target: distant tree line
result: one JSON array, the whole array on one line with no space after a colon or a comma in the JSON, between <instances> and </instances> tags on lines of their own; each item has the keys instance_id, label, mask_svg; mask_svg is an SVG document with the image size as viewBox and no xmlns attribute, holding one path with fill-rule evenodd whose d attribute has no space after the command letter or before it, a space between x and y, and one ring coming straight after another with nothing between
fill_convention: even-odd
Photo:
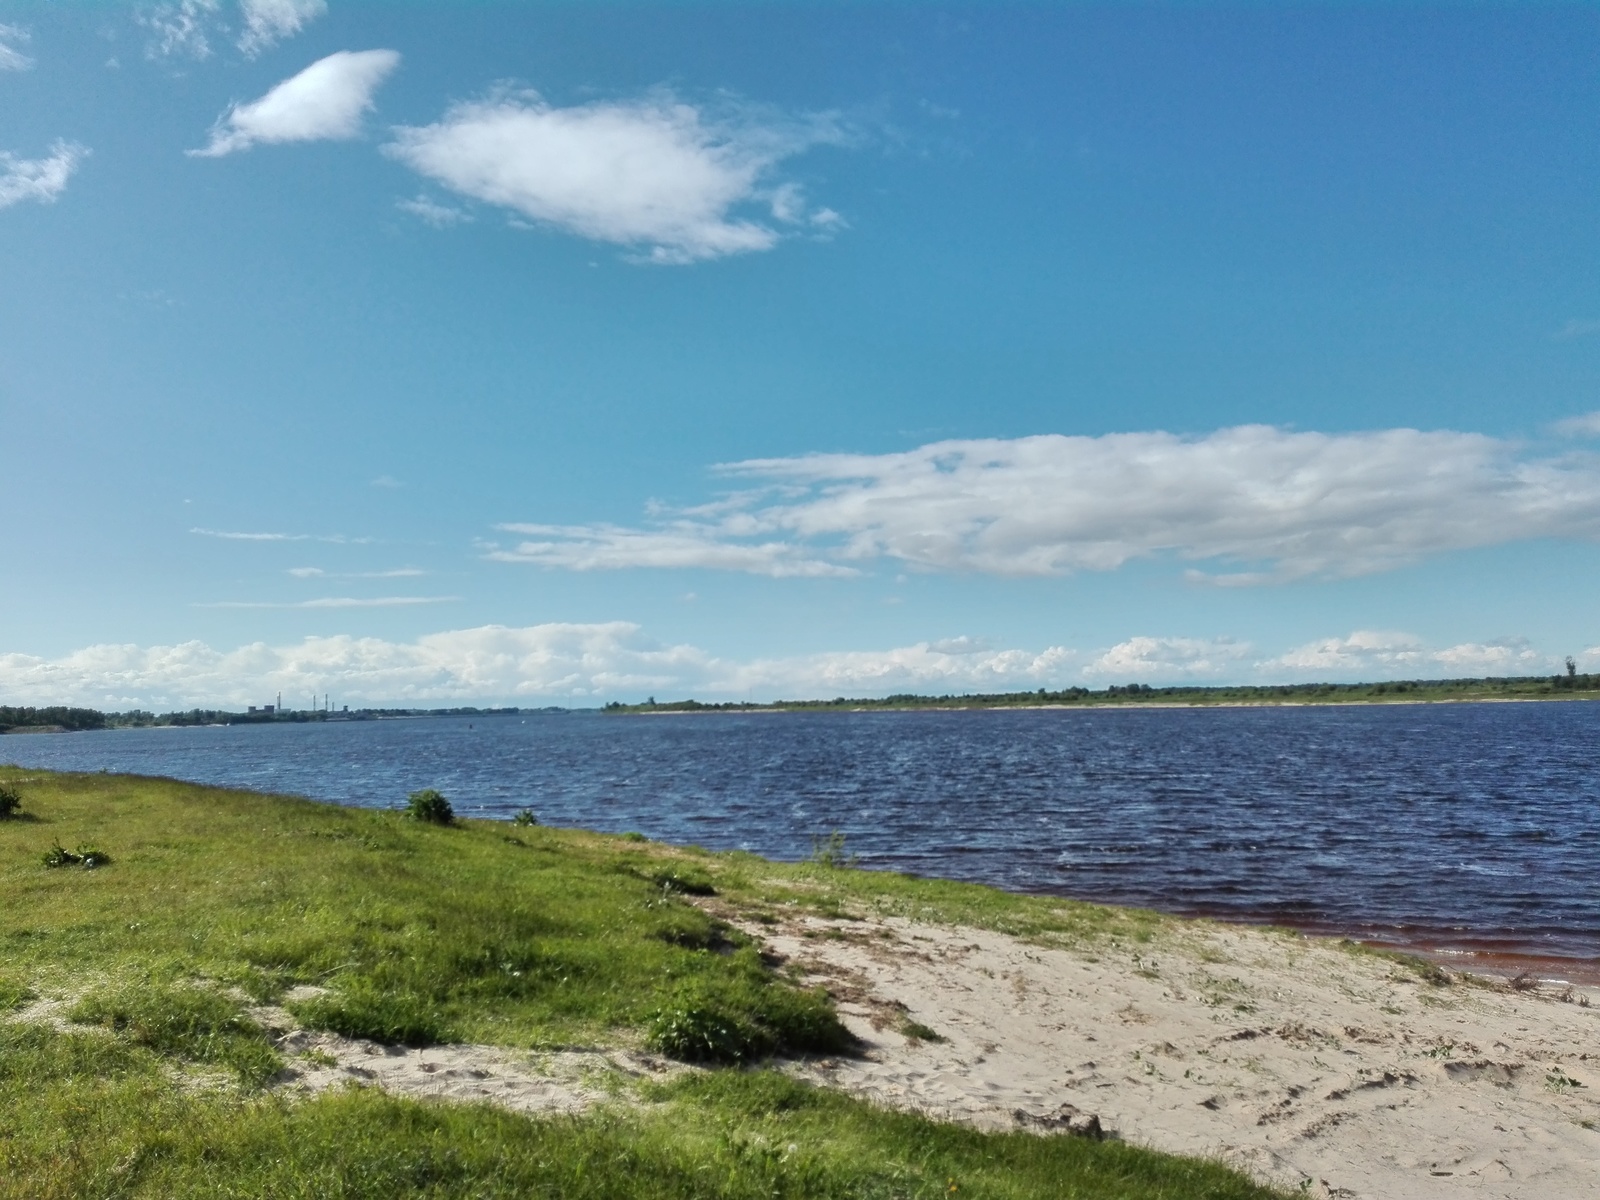
<instances>
[{"instance_id":1,"label":"distant tree line","mask_svg":"<svg viewBox=\"0 0 1600 1200\"><path fill-rule=\"evenodd\" d=\"M59 729L76 731L106 728L106 715L93 709L60 706L42 707L18 707L0 706L0 734L16 729Z\"/></svg>"}]
</instances>

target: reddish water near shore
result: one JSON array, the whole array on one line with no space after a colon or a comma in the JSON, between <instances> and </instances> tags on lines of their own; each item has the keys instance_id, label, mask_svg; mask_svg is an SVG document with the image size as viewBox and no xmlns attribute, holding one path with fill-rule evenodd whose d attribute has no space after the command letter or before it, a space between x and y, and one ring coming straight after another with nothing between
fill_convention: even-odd
<instances>
[{"instance_id":1,"label":"reddish water near shore","mask_svg":"<svg viewBox=\"0 0 1600 1200\"><path fill-rule=\"evenodd\" d=\"M641 718L577 714L131 731L0 739L0 758L59 769L131 771L305 795L346 804L389 807L420 786L439 787L463 814L506 817L528 805L544 820L784 858L805 858L816 838L840 831L861 865L1227 920L1276 924L1420 953L1460 969L1600 984L1600 703L1554 702L1363 707L744 714Z\"/></svg>"}]
</instances>

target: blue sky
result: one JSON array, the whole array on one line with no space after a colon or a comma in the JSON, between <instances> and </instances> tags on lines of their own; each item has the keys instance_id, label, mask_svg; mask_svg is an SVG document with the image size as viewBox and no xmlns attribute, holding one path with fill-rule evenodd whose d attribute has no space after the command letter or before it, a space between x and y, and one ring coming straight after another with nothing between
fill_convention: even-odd
<instances>
[{"instance_id":1,"label":"blue sky","mask_svg":"<svg viewBox=\"0 0 1600 1200\"><path fill-rule=\"evenodd\" d=\"M728 698L1149 683L1538 673L1571 654L1600 670L1595 537L1600 533L1600 11L1584 6L1289 6L349 4L336 0L193 0L124 6L0 2L0 439L9 519L0 528L0 702L162 707L333 693L336 702L595 702L654 694Z\"/></svg>"}]
</instances>

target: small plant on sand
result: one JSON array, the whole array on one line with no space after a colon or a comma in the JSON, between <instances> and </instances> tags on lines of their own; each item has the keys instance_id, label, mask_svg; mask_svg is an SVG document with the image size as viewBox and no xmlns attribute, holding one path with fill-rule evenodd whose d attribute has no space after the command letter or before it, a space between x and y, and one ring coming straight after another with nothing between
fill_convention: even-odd
<instances>
[{"instance_id":1,"label":"small plant on sand","mask_svg":"<svg viewBox=\"0 0 1600 1200\"><path fill-rule=\"evenodd\" d=\"M452 824L454 819L453 809L446 797L436 790L431 788L412 793L408 796L406 812L411 818L423 822L442 825Z\"/></svg>"},{"instance_id":2,"label":"small plant on sand","mask_svg":"<svg viewBox=\"0 0 1600 1200\"><path fill-rule=\"evenodd\" d=\"M21 812L22 797L18 790L8 785L0 784L0 820L8 819L16 816Z\"/></svg>"},{"instance_id":3,"label":"small plant on sand","mask_svg":"<svg viewBox=\"0 0 1600 1200\"><path fill-rule=\"evenodd\" d=\"M539 825L538 818L531 808L523 807L512 818L512 824L524 827Z\"/></svg>"},{"instance_id":4,"label":"small plant on sand","mask_svg":"<svg viewBox=\"0 0 1600 1200\"><path fill-rule=\"evenodd\" d=\"M110 864L112 860L110 855L93 846L79 846L75 851L66 849L57 842L42 857L43 865L48 868L56 868L76 866L89 870Z\"/></svg>"},{"instance_id":5,"label":"small plant on sand","mask_svg":"<svg viewBox=\"0 0 1600 1200\"><path fill-rule=\"evenodd\" d=\"M859 859L846 851L846 836L837 830L823 838L813 838L811 861L820 866L831 869L840 869L854 867Z\"/></svg>"}]
</instances>

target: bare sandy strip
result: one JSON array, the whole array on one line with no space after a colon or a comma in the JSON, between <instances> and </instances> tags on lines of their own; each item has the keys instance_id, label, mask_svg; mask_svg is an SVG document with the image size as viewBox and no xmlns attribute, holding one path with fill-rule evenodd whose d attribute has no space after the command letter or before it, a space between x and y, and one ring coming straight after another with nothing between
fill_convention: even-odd
<instances>
[{"instance_id":1,"label":"bare sandy strip","mask_svg":"<svg viewBox=\"0 0 1600 1200\"><path fill-rule=\"evenodd\" d=\"M866 1055L797 1066L798 1074L885 1105L991 1128L1037 1127L1054 1116L1095 1115L1103 1127L1128 1141L1176 1153L1215 1157L1307 1196L1401 1199L1462 1196L1600 1198L1600 1010L1579 992L1523 991L1462 981L1435 987L1398 963L1289 933L1200 923L1181 926L1151 946L1085 950L1048 949L996 933L889 921L833 921L805 918L777 928L745 927L835 993L846 1021L868 1046ZM908 1020L930 1028L943 1042L905 1037Z\"/></svg>"}]
</instances>

